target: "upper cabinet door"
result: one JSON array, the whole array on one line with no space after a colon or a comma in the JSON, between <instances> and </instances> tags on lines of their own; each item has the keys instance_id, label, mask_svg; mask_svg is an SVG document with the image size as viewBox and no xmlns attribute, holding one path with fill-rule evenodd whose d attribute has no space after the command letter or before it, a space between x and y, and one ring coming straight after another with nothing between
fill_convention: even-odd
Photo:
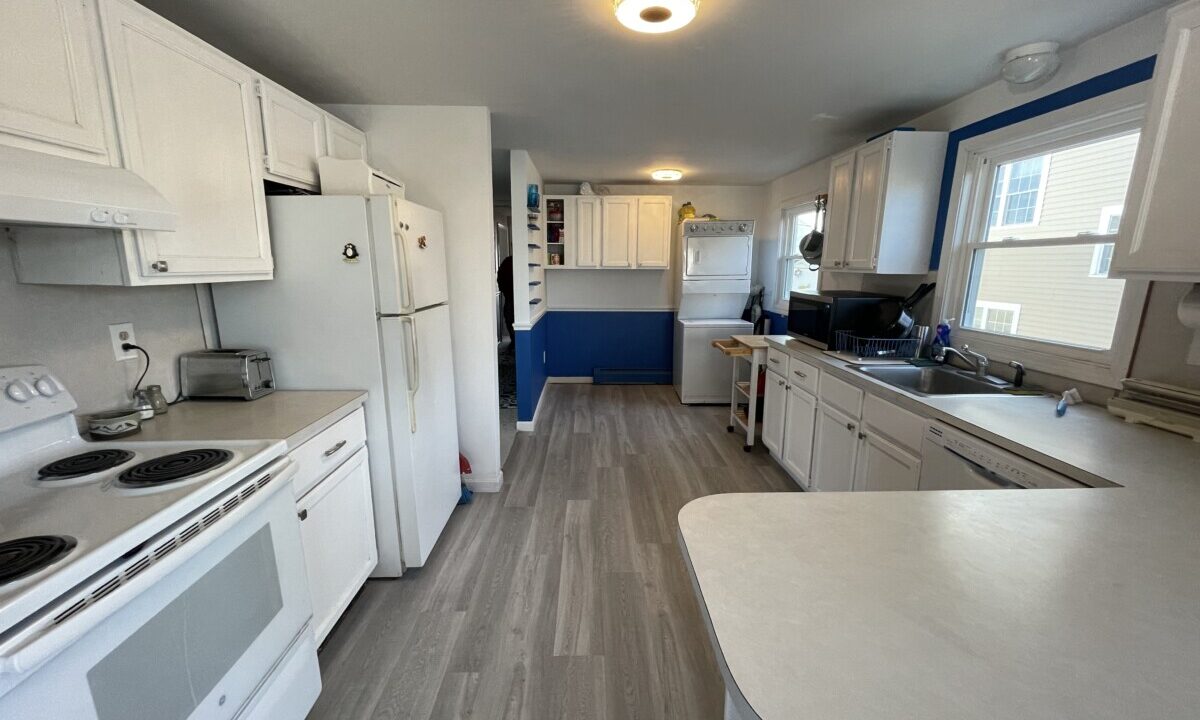
<instances>
[{"instance_id":1,"label":"upper cabinet door","mask_svg":"<svg viewBox=\"0 0 1200 720\"><path fill-rule=\"evenodd\" d=\"M367 160L367 141L365 133L333 116L325 113L326 150L325 155L339 159L358 159Z\"/></svg>"},{"instance_id":2,"label":"upper cabinet door","mask_svg":"<svg viewBox=\"0 0 1200 720\"><path fill-rule=\"evenodd\" d=\"M853 193L854 172L856 152L851 151L834 158L831 163L827 206L824 244L821 263L823 267L836 269L844 266Z\"/></svg>"},{"instance_id":3,"label":"upper cabinet door","mask_svg":"<svg viewBox=\"0 0 1200 720\"><path fill-rule=\"evenodd\" d=\"M207 275L223 279L270 278L273 268L268 233L258 112L253 75L244 67L138 5L122 0L101 0L101 19L112 76L118 128L125 164L155 186L178 210L181 216L177 233L140 232L136 234L141 275L151 280L168 276Z\"/></svg>"},{"instance_id":4,"label":"upper cabinet door","mask_svg":"<svg viewBox=\"0 0 1200 720\"><path fill-rule=\"evenodd\" d=\"M667 268L670 262L671 218L672 205L670 197L644 197L638 199L637 248L637 267L642 268Z\"/></svg>"},{"instance_id":5,"label":"upper cabinet door","mask_svg":"<svg viewBox=\"0 0 1200 720\"><path fill-rule=\"evenodd\" d=\"M854 176L854 192L844 266L852 269L871 270L876 264L886 181L889 137L885 136L863 146L857 153Z\"/></svg>"},{"instance_id":6,"label":"upper cabinet door","mask_svg":"<svg viewBox=\"0 0 1200 720\"><path fill-rule=\"evenodd\" d=\"M634 266L636 249L637 227L638 218L637 205L638 198L630 196L624 197L606 197L602 199L603 218L602 223L603 228L601 258L602 267L630 268Z\"/></svg>"},{"instance_id":7,"label":"upper cabinet door","mask_svg":"<svg viewBox=\"0 0 1200 720\"><path fill-rule=\"evenodd\" d=\"M1110 273L1114 277L1133 277L1158 280L1200 281L1200 205L1196 201L1196 188L1200 186L1200 2L1193 2L1171 10L1164 51L1157 58L1151 102L1138 150Z\"/></svg>"},{"instance_id":8,"label":"upper cabinet door","mask_svg":"<svg viewBox=\"0 0 1200 720\"><path fill-rule=\"evenodd\" d=\"M326 128L324 111L267 80L255 80L260 97L265 151L266 170L271 179L288 184L298 184L309 189L316 189L319 180L317 159L326 154Z\"/></svg>"},{"instance_id":9,"label":"upper cabinet door","mask_svg":"<svg viewBox=\"0 0 1200 720\"><path fill-rule=\"evenodd\" d=\"M105 163L109 160L105 88L101 84L99 55L101 43L92 0L4 0L0 5L0 117L0 143Z\"/></svg>"},{"instance_id":10,"label":"upper cabinet door","mask_svg":"<svg viewBox=\"0 0 1200 720\"><path fill-rule=\"evenodd\" d=\"M577 197L574 202L568 201L568 208L574 205L574 237L569 239L568 255L573 252L573 266L578 267L596 268L599 264L601 252L602 218L601 199L597 197Z\"/></svg>"}]
</instances>

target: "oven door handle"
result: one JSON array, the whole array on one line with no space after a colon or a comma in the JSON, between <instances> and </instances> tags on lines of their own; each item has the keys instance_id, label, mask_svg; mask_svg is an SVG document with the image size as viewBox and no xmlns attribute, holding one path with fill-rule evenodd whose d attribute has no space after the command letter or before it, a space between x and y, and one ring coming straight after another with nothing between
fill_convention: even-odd
<instances>
[{"instance_id":1,"label":"oven door handle","mask_svg":"<svg viewBox=\"0 0 1200 720\"><path fill-rule=\"evenodd\" d=\"M64 600L47 609L24 629L0 644L0 676L30 673L64 650L142 593L211 545L221 535L205 529L164 556L161 560L153 561L155 549L161 548L165 538L145 543L142 552L128 558L123 564L127 568L140 563L144 557L152 559L149 566L105 595L94 597L99 589L108 585L112 579L99 586L95 580L88 584L84 593L68 593ZM241 488L258 483L266 476L276 488L290 480L297 470L296 464L286 456L274 461L260 471L250 476L251 480L237 485ZM214 525L224 527L241 519L265 503L274 494L260 489L218 520ZM204 516L236 494L231 492L173 527L177 529L190 525L190 521ZM57 626L53 620L78 603L90 602ZM121 577L122 569L101 574L115 579Z\"/></svg>"}]
</instances>

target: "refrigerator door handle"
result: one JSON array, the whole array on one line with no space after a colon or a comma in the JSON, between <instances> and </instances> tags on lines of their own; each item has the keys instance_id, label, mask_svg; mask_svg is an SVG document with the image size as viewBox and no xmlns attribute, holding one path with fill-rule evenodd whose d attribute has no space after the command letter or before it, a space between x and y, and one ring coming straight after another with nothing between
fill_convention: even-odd
<instances>
[{"instance_id":1,"label":"refrigerator door handle","mask_svg":"<svg viewBox=\"0 0 1200 720\"><path fill-rule=\"evenodd\" d=\"M398 231L394 235L395 241L399 247L399 259L402 265L402 270L404 281L404 294L405 300L400 311L403 313L409 313L414 312L416 303L411 271L411 266L408 255L406 238Z\"/></svg>"},{"instance_id":2,"label":"refrigerator door handle","mask_svg":"<svg viewBox=\"0 0 1200 720\"><path fill-rule=\"evenodd\" d=\"M417 414L415 406L415 397L420 387L419 344L415 319L409 315L400 318L408 327L409 346L407 354L407 387L409 398L410 431L415 434L417 430Z\"/></svg>"}]
</instances>

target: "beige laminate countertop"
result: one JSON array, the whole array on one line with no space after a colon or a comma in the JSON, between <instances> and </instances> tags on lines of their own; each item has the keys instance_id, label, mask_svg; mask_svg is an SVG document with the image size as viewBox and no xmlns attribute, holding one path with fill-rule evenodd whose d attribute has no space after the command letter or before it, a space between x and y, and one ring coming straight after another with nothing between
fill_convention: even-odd
<instances>
[{"instance_id":1,"label":"beige laminate countertop","mask_svg":"<svg viewBox=\"0 0 1200 720\"><path fill-rule=\"evenodd\" d=\"M922 719L1200 718L1200 445L1163 431L1126 424L1097 406L1072 406L1064 418L1055 418L1053 398L919 398L883 384L808 346L775 335L768 342L874 394L1010 449L1083 482L1107 481L1124 487L1066 490L711 495L689 503L679 514L681 543L731 697L747 718Z\"/></svg>"},{"instance_id":2,"label":"beige laminate countertop","mask_svg":"<svg viewBox=\"0 0 1200 720\"><path fill-rule=\"evenodd\" d=\"M1127 423L1098 406L1087 404L1071 406L1064 417L1054 415L1058 398L1013 396L960 396L924 397L913 395L854 370L851 365L787 336L767 336L768 345L818 365L820 369L908 410L955 427L1036 462L1080 482L1091 486L1148 484L1148 489L1176 483L1200 487L1200 443L1159 429Z\"/></svg>"},{"instance_id":3,"label":"beige laminate countertop","mask_svg":"<svg viewBox=\"0 0 1200 720\"><path fill-rule=\"evenodd\" d=\"M285 441L290 451L363 405L367 397L364 391L317 391L279 390L252 401L215 399L207 400L190 400L171 406L168 412L144 423L138 440L161 440L182 441L268 439Z\"/></svg>"}]
</instances>

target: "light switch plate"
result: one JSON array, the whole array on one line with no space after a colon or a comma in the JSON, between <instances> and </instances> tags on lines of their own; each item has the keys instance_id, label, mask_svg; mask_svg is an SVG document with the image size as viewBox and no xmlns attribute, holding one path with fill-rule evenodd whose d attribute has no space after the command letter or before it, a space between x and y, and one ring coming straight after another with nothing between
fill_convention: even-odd
<instances>
[{"instance_id":1,"label":"light switch plate","mask_svg":"<svg viewBox=\"0 0 1200 720\"><path fill-rule=\"evenodd\" d=\"M138 354L136 350L125 350L121 348L124 343L129 343L136 344L136 340L132 323L117 323L108 326L115 359L119 361L133 360L137 358Z\"/></svg>"}]
</instances>

